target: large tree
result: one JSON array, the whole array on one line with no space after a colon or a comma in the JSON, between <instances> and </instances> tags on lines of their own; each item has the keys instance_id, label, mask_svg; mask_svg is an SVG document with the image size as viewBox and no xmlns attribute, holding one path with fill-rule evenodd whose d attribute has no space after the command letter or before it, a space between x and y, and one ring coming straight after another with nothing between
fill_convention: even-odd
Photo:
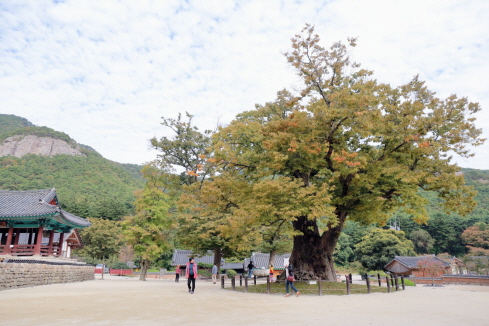
<instances>
[{"instance_id":1,"label":"large tree","mask_svg":"<svg viewBox=\"0 0 489 326\"><path fill-rule=\"evenodd\" d=\"M137 198L135 203L136 211L135 215L125 217L122 223L124 238L128 245L132 246L135 255L139 258L141 266L141 271L140 280L145 281L147 271L151 263L161 256L169 247L169 239L168 235L172 224L168 211L170 207L168 196L159 189L148 184L143 190L136 193Z\"/></svg>"},{"instance_id":2,"label":"large tree","mask_svg":"<svg viewBox=\"0 0 489 326\"><path fill-rule=\"evenodd\" d=\"M230 237L223 234L223 228L226 224L226 218L228 214L226 207L217 206L213 204L213 199L204 197L200 190L213 174L213 167L205 164L211 142L211 130L200 131L192 122L193 116L186 112L186 120L180 113L177 119L163 118L162 125L174 131L172 136L151 139L151 143L154 148L161 152L158 162L154 163L148 170L152 175L151 179L153 183L165 184L167 188L165 192L170 193L176 197L183 195L180 201L180 212L175 216L178 223L178 229L176 237L177 242L191 249L198 254L206 254L208 250L214 251L214 263L219 266L222 257L232 255L234 251L228 245ZM164 168L175 167L182 171L177 181L169 172L158 173L158 166Z\"/></svg>"},{"instance_id":3,"label":"large tree","mask_svg":"<svg viewBox=\"0 0 489 326\"><path fill-rule=\"evenodd\" d=\"M99 263L117 255L123 244L122 237L122 231L118 222L96 218L90 218L91 226L80 231L84 244L82 248L76 250L76 254L83 257L88 257Z\"/></svg>"},{"instance_id":4,"label":"large tree","mask_svg":"<svg viewBox=\"0 0 489 326\"><path fill-rule=\"evenodd\" d=\"M406 84L395 88L374 80L371 71L359 69L359 65L350 61L349 48L338 41L328 51L319 45L319 38L308 24L302 34L292 38L292 51L285 54L305 85L296 96L285 90L280 92L277 101L258 106L255 110L243 113L215 135L212 160L219 166L222 176L229 172L249 183L262 183L268 178L280 183L292 199L287 210L295 215L287 218L296 232L291 259L298 279L320 278L335 281L333 253L344 224L347 219L367 224L374 223L384 224L393 212L400 209L413 216L414 221L421 222L427 221L426 200L419 194L422 189L438 192L445 210L466 214L475 205L473 191L464 184L463 176L457 175L458 167L451 162L451 153L471 157L467 145L479 145L484 141L479 138L481 131L475 127L473 114L480 110L479 105L453 95L444 100L437 98L417 76ZM350 46L355 46L355 39L349 39Z\"/></svg>"}]
</instances>

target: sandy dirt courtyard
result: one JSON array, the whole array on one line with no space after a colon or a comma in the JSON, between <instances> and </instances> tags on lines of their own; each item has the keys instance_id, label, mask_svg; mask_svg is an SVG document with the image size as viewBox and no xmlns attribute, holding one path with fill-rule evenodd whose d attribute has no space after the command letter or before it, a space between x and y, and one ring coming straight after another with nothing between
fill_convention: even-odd
<instances>
[{"instance_id":1,"label":"sandy dirt courtyard","mask_svg":"<svg viewBox=\"0 0 489 326\"><path fill-rule=\"evenodd\" d=\"M247 294L220 289L219 284L203 281L197 281L195 294L189 294L184 279L179 283L169 280L150 280L143 282L132 278L106 276L105 280L98 280L76 283L51 285L0 291L0 325L205 325L389 325L489 325L489 287L477 286L448 286L441 288L409 287L404 291L387 294L354 295L346 296L305 296L285 298L281 295Z\"/></svg>"}]
</instances>

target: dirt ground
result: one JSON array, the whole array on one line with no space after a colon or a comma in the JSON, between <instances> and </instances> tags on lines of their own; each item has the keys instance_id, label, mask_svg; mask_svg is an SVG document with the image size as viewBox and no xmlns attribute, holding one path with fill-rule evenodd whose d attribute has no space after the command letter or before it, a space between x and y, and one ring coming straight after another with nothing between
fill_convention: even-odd
<instances>
[{"instance_id":1,"label":"dirt ground","mask_svg":"<svg viewBox=\"0 0 489 326\"><path fill-rule=\"evenodd\" d=\"M453 285L441 288L409 287L404 291L387 294L352 295L348 296L305 296L285 298L281 295L247 294L220 289L220 285L204 281L197 281L195 294L189 294L184 279L179 283L169 280L150 280L143 282L132 278L107 276L101 281L98 275L97 280L77 283L51 285L0 291L0 325L205 325L390 325L489 325L489 313L487 306L489 299L489 287Z\"/></svg>"}]
</instances>

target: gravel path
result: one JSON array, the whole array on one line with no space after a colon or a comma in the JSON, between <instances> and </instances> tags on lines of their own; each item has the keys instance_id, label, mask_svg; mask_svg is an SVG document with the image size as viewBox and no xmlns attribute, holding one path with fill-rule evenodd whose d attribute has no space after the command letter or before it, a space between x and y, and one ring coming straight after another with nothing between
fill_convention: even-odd
<instances>
[{"instance_id":1,"label":"gravel path","mask_svg":"<svg viewBox=\"0 0 489 326\"><path fill-rule=\"evenodd\" d=\"M206 325L371 325L489 325L489 313L486 306L489 301L489 287L479 286L449 286L441 288L409 287L404 291L387 294L380 294L341 296L305 296L285 298L281 295L247 294L220 289L219 285L197 280L195 294L189 294L184 279L179 284L169 280L150 280L142 282L132 278L105 276L106 279L77 283L51 285L0 291L0 325Z\"/></svg>"}]
</instances>

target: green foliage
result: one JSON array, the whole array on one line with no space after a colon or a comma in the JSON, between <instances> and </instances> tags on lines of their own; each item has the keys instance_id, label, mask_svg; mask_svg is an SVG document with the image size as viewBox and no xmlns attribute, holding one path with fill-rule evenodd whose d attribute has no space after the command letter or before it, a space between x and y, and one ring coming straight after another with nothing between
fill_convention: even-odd
<instances>
[{"instance_id":1,"label":"green foliage","mask_svg":"<svg viewBox=\"0 0 489 326\"><path fill-rule=\"evenodd\" d=\"M409 239L413 242L417 253L420 254L424 253L428 254L433 247L434 242L435 242L428 232L422 229L421 229L414 231L409 235Z\"/></svg>"},{"instance_id":2,"label":"green foliage","mask_svg":"<svg viewBox=\"0 0 489 326\"><path fill-rule=\"evenodd\" d=\"M354 270L357 274L363 275L367 273L368 269L364 266L358 261L354 261L350 266L350 268Z\"/></svg>"},{"instance_id":3,"label":"green foliage","mask_svg":"<svg viewBox=\"0 0 489 326\"><path fill-rule=\"evenodd\" d=\"M90 227L82 229L80 232L84 243L84 247L80 249L75 250L75 254L84 257L89 257L97 261L97 263L110 257L117 255L122 244L122 230L117 222L95 218L89 219L92 224Z\"/></svg>"},{"instance_id":4,"label":"green foliage","mask_svg":"<svg viewBox=\"0 0 489 326\"><path fill-rule=\"evenodd\" d=\"M46 127L38 127L32 126L34 127L25 127L4 132L0 133L0 143L4 141L7 138L13 136L23 136L32 135L40 137L48 137L65 141L66 142L74 147L76 146L76 142L70 137L65 133L56 131L50 128Z\"/></svg>"},{"instance_id":5,"label":"green foliage","mask_svg":"<svg viewBox=\"0 0 489 326\"><path fill-rule=\"evenodd\" d=\"M405 286L416 286L416 284L412 281L408 279L404 278L404 282Z\"/></svg>"},{"instance_id":6,"label":"green foliage","mask_svg":"<svg viewBox=\"0 0 489 326\"><path fill-rule=\"evenodd\" d=\"M136 212L135 216L126 216L122 222L124 240L133 247L134 253L140 260L142 271L140 280L145 280L146 271L151 263L161 257L169 248L169 239L168 234L172 223L168 211L170 207L168 197L160 190L154 187L146 186L143 191L138 192L135 204Z\"/></svg>"},{"instance_id":7,"label":"green foliage","mask_svg":"<svg viewBox=\"0 0 489 326\"><path fill-rule=\"evenodd\" d=\"M354 244L351 236L347 235L346 233L342 233L340 236L335 249L334 255L333 255L335 263L341 266L345 266L346 265L354 260Z\"/></svg>"},{"instance_id":8,"label":"green foliage","mask_svg":"<svg viewBox=\"0 0 489 326\"><path fill-rule=\"evenodd\" d=\"M232 269L228 269L227 271L226 269L226 274L229 279L230 277L230 279L235 277L237 274L237 272L236 271Z\"/></svg>"},{"instance_id":9,"label":"green foliage","mask_svg":"<svg viewBox=\"0 0 489 326\"><path fill-rule=\"evenodd\" d=\"M382 270L371 270L366 273L369 275L377 276L379 273L381 277L388 275Z\"/></svg>"},{"instance_id":10,"label":"green foliage","mask_svg":"<svg viewBox=\"0 0 489 326\"><path fill-rule=\"evenodd\" d=\"M467 255L463 257L463 261L464 263L467 267L469 271L478 273L479 274L488 274L489 272L489 256L485 255L476 256L472 255Z\"/></svg>"},{"instance_id":11,"label":"green foliage","mask_svg":"<svg viewBox=\"0 0 489 326\"><path fill-rule=\"evenodd\" d=\"M367 235L363 239L356 247L356 253L359 261L367 270L376 269L383 269L386 264L393 259L395 255L402 256L413 256L415 255L413 243L405 237L405 233L401 231L389 230L374 229Z\"/></svg>"},{"instance_id":12,"label":"green foliage","mask_svg":"<svg viewBox=\"0 0 489 326\"><path fill-rule=\"evenodd\" d=\"M14 115L0 114L0 134L27 127L32 127L34 126L31 122L24 118L17 116Z\"/></svg>"},{"instance_id":13,"label":"green foliage","mask_svg":"<svg viewBox=\"0 0 489 326\"><path fill-rule=\"evenodd\" d=\"M88 153L86 157L79 156L59 155L50 157L35 155L27 155L21 158L8 156L0 157L0 178L1 182L0 189L5 190L30 190L51 188L56 187L62 208L80 217L95 217L113 220L117 220L124 216L132 213L134 198L133 192L144 185L144 180L135 178L117 163L107 160L95 153Z\"/></svg>"},{"instance_id":14,"label":"green foliage","mask_svg":"<svg viewBox=\"0 0 489 326\"><path fill-rule=\"evenodd\" d=\"M208 153L208 148L210 145L210 137L211 131L207 130L200 132L197 127L192 125L192 115L186 113L187 121L183 121L180 113L177 119L163 119L162 125L173 130L176 134L170 139L164 136L159 140L155 138L151 139L151 143L154 148L163 153L158 156L166 165L173 165L182 167L186 170L181 175L181 183L188 185L195 183L198 179L198 172L203 172L200 177L205 177L206 173L201 168L205 161L205 157Z\"/></svg>"},{"instance_id":15,"label":"green foliage","mask_svg":"<svg viewBox=\"0 0 489 326\"><path fill-rule=\"evenodd\" d=\"M197 265L197 266L202 268L211 269L213 266L213 264L200 262Z\"/></svg>"},{"instance_id":16,"label":"green foliage","mask_svg":"<svg viewBox=\"0 0 489 326\"><path fill-rule=\"evenodd\" d=\"M467 224L468 220L455 215L450 215L443 213L435 213L430 218L426 226L421 227L426 230L435 241L433 248L433 253L437 254L438 253L447 252L453 255L457 256L465 254L466 250L462 240L461 235Z\"/></svg>"},{"instance_id":17,"label":"green foliage","mask_svg":"<svg viewBox=\"0 0 489 326\"><path fill-rule=\"evenodd\" d=\"M207 277L212 277L212 276L211 272L210 272L206 270L199 270L198 273L200 276Z\"/></svg>"}]
</instances>

